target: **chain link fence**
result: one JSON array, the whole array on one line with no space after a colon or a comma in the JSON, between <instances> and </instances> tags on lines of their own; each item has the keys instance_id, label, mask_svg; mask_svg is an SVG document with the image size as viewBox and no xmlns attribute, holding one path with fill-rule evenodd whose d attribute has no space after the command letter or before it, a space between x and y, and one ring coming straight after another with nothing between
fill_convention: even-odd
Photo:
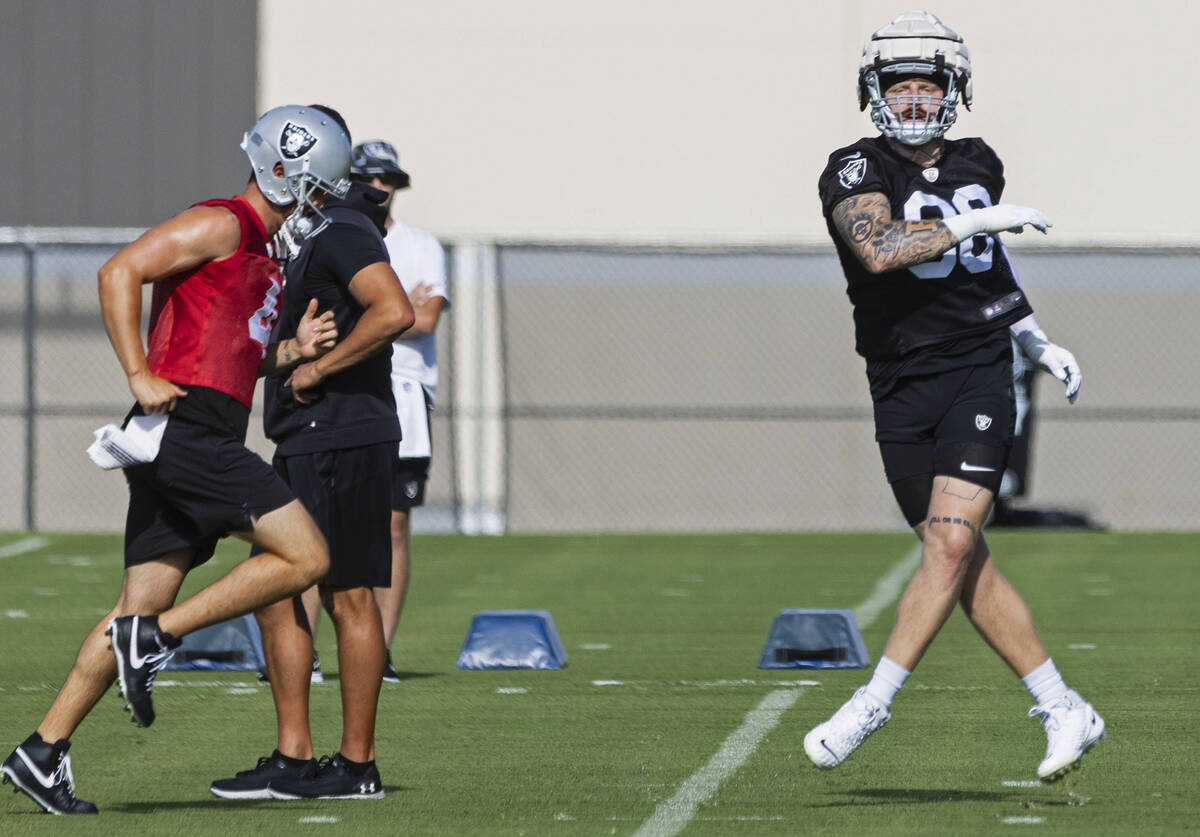
<instances>
[{"instance_id":1,"label":"chain link fence","mask_svg":"<svg viewBox=\"0 0 1200 837\"><path fill-rule=\"evenodd\" d=\"M9 476L0 483L0 529L120 531L124 524L128 490L119 471L103 471L92 464L85 452L97 427L120 422L133 403L126 380L108 340L100 314L96 285L97 269L141 230L45 229L0 229L0 349L8 361L0 366L0 451ZM450 420L453 401L453 363L443 361L437 408L432 418L434 460L424 508L418 510L422 529L452 531L457 527ZM261 419L262 382L255 393L247 445L269 461L274 447L263 435ZM439 330L444 360L450 358L453 318L447 314ZM150 305L150 288L143 294L143 335Z\"/></svg>"},{"instance_id":2,"label":"chain link fence","mask_svg":"<svg viewBox=\"0 0 1200 837\"><path fill-rule=\"evenodd\" d=\"M499 254L508 440L507 522L509 530L756 530L892 528L904 525L885 481L876 447L863 362L853 351L851 314L841 272L833 252L699 251L527 246L503 248ZM1013 256L1044 329L1078 356L1085 375L1080 402L1068 407L1059 384L1043 375L1039 388L1029 491L1022 504L1083 510L1101 523L1120 528L1190 529L1200 524L1200 385L1191 370L1197 356L1196 317L1200 309L1200 251L1052 251L1019 250Z\"/></svg>"},{"instance_id":3,"label":"chain link fence","mask_svg":"<svg viewBox=\"0 0 1200 837\"><path fill-rule=\"evenodd\" d=\"M487 350L499 352L503 520L508 531L678 531L902 528L875 449L863 362L854 354L850 312L839 267L831 251L514 245L493 248L498 342ZM1197 353L1194 319L1200 308L1200 251L1059 251L1032 249L1014 253L1022 280L1049 335L1076 353L1085 373L1079 404L1068 408L1057 383L1046 378L1039 387L1028 504L1081 510L1113 528L1192 529L1200 519L1200 386L1189 373ZM8 361L0 366L0 451L9 476L0 485L0 529L120 530L127 492L119 473L99 471L85 456L93 428L121 419L132 401L100 319L95 285L97 268L137 231L8 230L0 239L0 347ZM459 277L451 276L453 307L439 326L441 380L434 420L434 463L425 507L413 515L418 531L461 528L459 368L473 359L455 356L456 332L479 322L456 304ZM262 437L258 396L248 444L268 459L272 446Z\"/></svg>"}]
</instances>

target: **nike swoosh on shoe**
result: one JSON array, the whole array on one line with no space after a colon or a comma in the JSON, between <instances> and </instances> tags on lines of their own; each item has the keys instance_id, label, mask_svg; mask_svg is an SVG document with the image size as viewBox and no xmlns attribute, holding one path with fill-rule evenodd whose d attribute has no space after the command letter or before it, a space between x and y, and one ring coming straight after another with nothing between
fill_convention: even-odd
<instances>
[{"instance_id":1,"label":"nike swoosh on shoe","mask_svg":"<svg viewBox=\"0 0 1200 837\"><path fill-rule=\"evenodd\" d=\"M16 752L22 761L31 772L36 780L46 789L51 789L55 783L52 775L48 776L41 771L25 753L19 747Z\"/></svg>"}]
</instances>

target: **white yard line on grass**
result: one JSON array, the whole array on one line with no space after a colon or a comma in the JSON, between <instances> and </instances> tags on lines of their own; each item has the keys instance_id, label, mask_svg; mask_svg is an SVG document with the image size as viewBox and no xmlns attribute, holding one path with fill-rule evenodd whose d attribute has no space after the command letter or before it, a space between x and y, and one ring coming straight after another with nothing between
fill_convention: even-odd
<instances>
[{"instance_id":1,"label":"white yard line on grass","mask_svg":"<svg viewBox=\"0 0 1200 837\"><path fill-rule=\"evenodd\" d=\"M854 615L860 629L864 629L873 623L880 614L895 602L920 562L921 556L921 543L919 542L883 577L878 581L872 595L865 601L854 609Z\"/></svg>"},{"instance_id":2,"label":"white yard line on grass","mask_svg":"<svg viewBox=\"0 0 1200 837\"><path fill-rule=\"evenodd\" d=\"M634 837L674 837L694 818L699 807L713 796L724 781L739 769L753 753L764 736L777 725L784 711L795 703L804 689L780 689L770 692L757 707L748 713L743 724L728 737L720 749L708 763L684 782L674 796L659 805L652 816L635 832ZM905 584L920 562L921 550L919 543L879 581L869 598L853 610L859 629L866 628L897 599Z\"/></svg>"},{"instance_id":3,"label":"white yard line on grass","mask_svg":"<svg viewBox=\"0 0 1200 837\"><path fill-rule=\"evenodd\" d=\"M770 692L755 709L750 711L741 727L728 737L720 749L708 763L684 782L673 797L659 805L654 813L635 833L634 837L661 837L678 834L693 818L700 805L712 797L723 781L739 769L750 756L766 733L776 726L783 712L795 703L803 689L785 689Z\"/></svg>"},{"instance_id":4,"label":"white yard line on grass","mask_svg":"<svg viewBox=\"0 0 1200 837\"><path fill-rule=\"evenodd\" d=\"M49 539L41 536L33 536L12 543L0 548L0 558L12 557L38 550L46 546L50 543Z\"/></svg>"}]
</instances>

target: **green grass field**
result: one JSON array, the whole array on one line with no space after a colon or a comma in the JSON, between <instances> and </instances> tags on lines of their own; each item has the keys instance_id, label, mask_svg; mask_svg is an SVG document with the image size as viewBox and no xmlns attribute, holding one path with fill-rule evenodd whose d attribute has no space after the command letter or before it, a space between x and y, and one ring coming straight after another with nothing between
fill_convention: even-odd
<instances>
[{"instance_id":1,"label":"green grass field","mask_svg":"<svg viewBox=\"0 0 1200 837\"><path fill-rule=\"evenodd\" d=\"M274 747L274 716L269 692L248 673L164 673L154 695L159 718L151 730L133 727L113 689L74 736L72 754L78 794L101 807L97 819L44 816L25 796L0 795L0 833L540 835L628 835L677 833L679 826L652 819L659 804L678 795L696 802L679 832L687 835L912 834L1175 834L1196 828L1198 749L1200 536L1184 534L1075 534L1025 531L989 535L1000 567L1029 600L1046 643L1065 677L1105 715L1110 735L1068 780L1052 787L1029 786L1045 745L1041 726L1025 714L1031 702L1021 685L956 613L894 704L892 721L839 770L819 773L804 757L800 740L867 678L867 671L761 671L755 666L773 616L786 607L856 608L916 542L905 534L672 536L416 537L413 585L396 644L403 682L383 687L377 749L388 798L353 802L226 802L209 796L208 782L251 766ZM35 550L12 554L28 534L0 534L0 746L5 754L37 725L69 666L81 638L114 601L121 572L120 537L51 535ZM552 613L570 658L563 671L457 671L453 665L473 612L506 608L546 608ZM730 735L764 711L755 708L777 691L788 705L738 768L704 793L693 790ZM320 751L336 750L340 724L336 676L313 688L314 737ZM228 569L246 550L227 540L212 562L190 576L185 594ZM869 651L877 659L893 618L890 606L862 631ZM327 675L337 674L332 629L325 619L318 642Z\"/></svg>"}]
</instances>

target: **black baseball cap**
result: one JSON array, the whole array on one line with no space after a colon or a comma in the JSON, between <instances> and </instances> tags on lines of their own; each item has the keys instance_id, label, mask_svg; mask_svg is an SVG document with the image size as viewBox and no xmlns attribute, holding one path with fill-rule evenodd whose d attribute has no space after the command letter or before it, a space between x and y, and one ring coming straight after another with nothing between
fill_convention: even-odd
<instances>
[{"instance_id":1,"label":"black baseball cap","mask_svg":"<svg viewBox=\"0 0 1200 837\"><path fill-rule=\"evenodd\" d=\"M381 140L374 140L361 143L352 149L350 172L353 178L369 180L377 176L384 182L399 189L410 187L410 176L400 167L396 150L392 144Z\"/></svg>"}]
</instances>

